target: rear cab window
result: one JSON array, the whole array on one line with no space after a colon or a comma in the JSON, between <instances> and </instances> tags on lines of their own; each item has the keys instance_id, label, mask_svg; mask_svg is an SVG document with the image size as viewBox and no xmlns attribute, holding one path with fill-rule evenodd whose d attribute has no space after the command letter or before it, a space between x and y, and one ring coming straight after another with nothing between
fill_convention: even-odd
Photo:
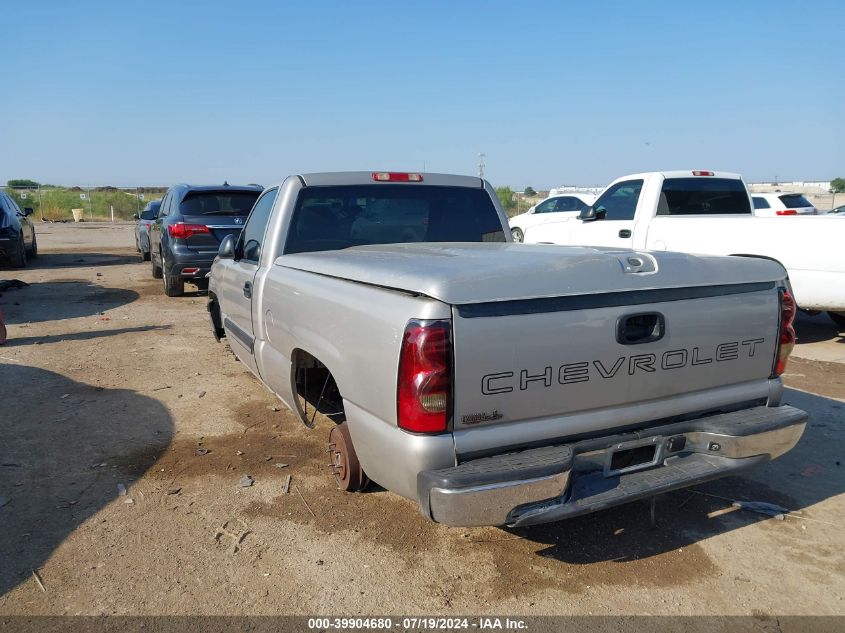
<instances>
[{"instance_id":1,"label":"rear cab window","mask_svg":"<svg viewBox=\"0 0 845 633\"><path fill-rule=\"evenodd\" d=\"M671 178L664 180L658 206L658 215L718 215L751 214L749 196L743 182L739 179L706 177L691 177L689 178Z\"/></svg>"},{"instance_id":2,"label":"rear cab window","mask_svg":"<svg viewBox=\"0 0 845 633\"><path fill-rule=\"evenodd\" d=\"M363 245L417 242L505 242L506 238L495 206L485 190L465 187L386 185L309 186L300 192L289 229L285 253L294 253L333 250Z\"/></svg>"}]
</instances>

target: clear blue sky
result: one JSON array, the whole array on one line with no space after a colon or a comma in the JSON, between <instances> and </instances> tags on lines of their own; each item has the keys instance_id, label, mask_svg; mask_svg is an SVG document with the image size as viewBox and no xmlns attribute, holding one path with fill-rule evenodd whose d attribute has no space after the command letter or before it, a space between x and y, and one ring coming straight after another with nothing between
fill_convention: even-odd
<instances>
[{"instance_id":1,"label":"clear blue sky","mask_svg":"<svg viewBox=\"0 0 845 633\"><path fill-rule=\"evenodd\" d=\"M479 152L486 153L487 177L497 185L546 187L563 183L598 184L632 171L691 167L740 171L750 180L826 179L845 175L845 45L845 2L801 2L444 2L60 2L8 0L1 8L0 68L5 93L0 102L0 180L23 178L62 184L167 185L175 181L271 182L292 173L323 170L394 169L475 173Z\"/></svg>"}]
</instances>

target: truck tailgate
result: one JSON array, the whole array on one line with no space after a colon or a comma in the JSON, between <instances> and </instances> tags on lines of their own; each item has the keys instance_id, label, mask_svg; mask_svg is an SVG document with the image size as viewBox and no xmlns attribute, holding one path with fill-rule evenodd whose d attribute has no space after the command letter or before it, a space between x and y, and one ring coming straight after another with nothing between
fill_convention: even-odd
<instances>
[{"instance_id":1,"label":"truck tailgate","mask_svg":"<svg viewBox=\"0 0 845 633\"><path fill-rule=\"evenodd\" d=\"M454 429L458 453L487 445L479 436L507 429L502 436L519 437L518 427L526 431L520 442L538 441L537 428L555 426L554 436L586 432L583 423L567 427L567 416L584 420L583 412L613 411L613 407L647 403L721 387L757 382L764 387L772 371L778 331L778 292L773 281L751 283L604 293L544 299L460 305L453 308L455 359ZM626 419L595 415L598 431L626 425Z\"/></svg>"}]
</instances>

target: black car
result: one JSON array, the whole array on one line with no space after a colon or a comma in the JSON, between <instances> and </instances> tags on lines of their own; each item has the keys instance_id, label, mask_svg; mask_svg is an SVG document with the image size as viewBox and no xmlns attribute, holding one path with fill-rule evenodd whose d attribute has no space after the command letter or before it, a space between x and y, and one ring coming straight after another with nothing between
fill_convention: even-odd
<instances>
[{"instance_id":1,"label":"black car","mask_svg":"<svg viewBox=\"0 0 845 633\"><path fill-rule=\"evenodd\" d=\"M185 281L189 281L201 289L207 288L206 276L217 253L220 242L230 234L238 235L253 205L263 190L259 185L233 186L226 184L219 186L195 186L180 184L171 187L163 198L157 218L149 228L152 274L154 278L163 278L165 295L173 297L183 295Z\"/></svg>"},{"instance_id":2,"label":"black car","mask_svg":"<svg viewBox=\"0 0 845 633\"><path fill-rule=\"evenodd\" d=\"M37 242L34 227L30 219L33 212L32 208L26 208L22 212L15 201L5 193L0 192L0 260L8 261L13 267L26 267L27 258L37 258Z\"/></svg>"},{"instance_id":3,"label":"black car","mask_svg":"<svg viewBox=\"0 0 845 633\"><path fill-rule=\"evenodd\" d=\"M148 203L139 215L137 214L133 217L137 220L135 228L135 236L136 250L140 252L144 261L150 260L150 245L149 230L150 226L157 218L162 200L155 200Z\"/></svg>"}]
</instances>

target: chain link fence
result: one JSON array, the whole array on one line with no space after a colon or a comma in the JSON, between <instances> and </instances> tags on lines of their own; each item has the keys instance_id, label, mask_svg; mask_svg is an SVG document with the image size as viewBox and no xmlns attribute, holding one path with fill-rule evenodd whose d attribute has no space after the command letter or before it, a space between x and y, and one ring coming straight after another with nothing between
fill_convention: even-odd
<instances>
[{"instance_id":1,"label":"chain link fence","mask_svg":"<svg viewBox=\"0 0 845 633\"><path fill-rule=\"evenodd\" d=\"M152 187L72 186L68 187L47 185L7 185L2 188L9 196L13 198L21 209L31 208L35 219L52 222L93 221L115 222L132 220L150 201L162 198L166 191L167 187Z\"/></svg>"}]
</instances>

